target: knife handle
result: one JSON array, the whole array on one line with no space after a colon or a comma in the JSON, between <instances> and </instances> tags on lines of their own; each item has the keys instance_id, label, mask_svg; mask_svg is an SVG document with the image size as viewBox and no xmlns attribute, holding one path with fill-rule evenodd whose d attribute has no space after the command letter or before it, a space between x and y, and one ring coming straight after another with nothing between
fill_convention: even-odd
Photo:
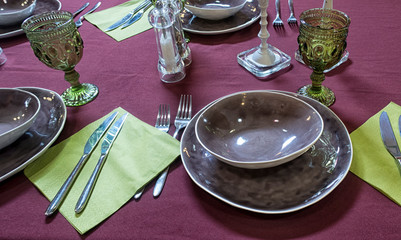
<instances>
[{"instance_id":1,"label":"knife handle","mask_svg":"<svg viewBox=\"0 0 401 240\"><path fill-rule=\"evenodd\" d=\"M101 169L104 164L107 155L105 154L100 156L99 160L92 174L89 179L87 184L84 189L79 199L76 204L75 211L77 214L81 213L87 204L87 203L94 188L94 186L100 173Z\"/></svg>"},{"instance_id":2,"label":"knife handle","mask_svg":"<svg viewBox=\"0 0 401 240\"><path fill-rule=\"evenodd\" d=\"M46 217L51 215L57 210L69 191L78 175L82 168L88 158L88 154L83 154L81 158L71 173L62 186L49 205L45 213Z\"/></svg>"}]
</instances>

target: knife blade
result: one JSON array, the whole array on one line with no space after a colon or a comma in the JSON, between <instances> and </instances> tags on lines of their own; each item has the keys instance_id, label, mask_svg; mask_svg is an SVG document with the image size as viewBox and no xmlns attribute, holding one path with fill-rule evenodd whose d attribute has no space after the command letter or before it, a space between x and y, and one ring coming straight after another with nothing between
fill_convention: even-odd
<instances>
[{"instance_id":1,"label":"knife blade","mask_svg":"<svg viewBox=\"0 0 401 240\"><path fill-rule=\"evenodd\" d=\"M115 29L119 27L129 20L130 20L132 16L133 16L143 8L150 2L149 0L145 0L137 7L133 10L131 11L125 16L121 19L116 22L104 30L106 31L110 31Z\"/></svg>"},{"instance_id":2,"label":"knife blade","mask_svg":"<svg viewBox=\"0 0 401 240\"><path fill-rule=\"evenodd\" d=\"M88 201L93 190L95 184L109 152L123 125L127 117L128 113L126 113L117 120L107 133L105 138L102 143L101 148L101 155L96 166L85 187L80 197L77 202L75 209L75 213L81 213L87 204Z\"/></svg>"},{"instance_id":3,"label":"knife blade","mask_svg":"<svg viewBox=\"0 0 401 240\"><path fill-rule=\"evenodd\" d=\"M114 120L118 113L119 112L115 112L105 120L103 122L92 134L87 141L84 150L83 154L75 167L60 189L51 202L48 207L45 213L46 216L50 216L56 211L63 201L74 182L88 158L106 131Z\"/></svg>"},{"instance_id":4,"label":"knife blade","mask_svg":"<svg viewBox=\"0 0 401 240\"><path fill-rule=\"evenodd\" d=\"M388 151L394 158L398 160L398 164L401 164L400 162L401 158L401 152L400 150L393 131L392 128L387 112L383 111L380 116L380 130L382 139L385 146Z\"/></svg>"},{"instance_id":5,"label":"knife blade","mask_svg":"<svg viewBox=\"0 0 401 240\"><path fill-rule=\"evenodd\" d=\"M123 25L122 25L121 29L123 29L131 25L139 20L143 16L147 9L148 9L153 5L150 1L146 6L139 11L129 20Z\"/></svg>"}]
</instances>

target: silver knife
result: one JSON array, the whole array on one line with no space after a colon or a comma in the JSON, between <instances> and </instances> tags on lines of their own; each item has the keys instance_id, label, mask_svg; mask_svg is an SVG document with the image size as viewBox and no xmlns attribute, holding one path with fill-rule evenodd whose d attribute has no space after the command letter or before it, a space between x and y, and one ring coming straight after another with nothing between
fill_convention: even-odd
<instances>
[{"instance_id":1,"label":"silver knife","mask_svg":"<svg viewBox=\"0 0 401 240\"><path fill-rule=\"evenodd\" d=\"M119 27L129 20L133 16L143 8L150 2L149 0L145 0L137 7L133 10L131 11L125 16L121 19L116 22L107 28L105 31L110 31L115 29Z\"/></svg>"},{"instance_id":2,"label":"silver knife","mask_svg":"<svg viewBox=\"0 0 401 240\"><path fill-rule=\"evenodd\" d=\"M117 120L107 133L105 138L102 143L101 148L101 155L97 164L95 168L76 205L75 210L76 213L81 213L85 207L89 199L102 167L106 159L110 149L113 143L117 137L127 117L128 113L126 113Z\"/></svg>"},{"instance_id":3,"label":"silver knife","mask_svg":"<svg viewBox=\"0 0 401 240\"><path fill-rule=\"evenodd\" d=\"M73 170L62 186L49 205L45 213L46 217L52 215L58 208L67 194L79 173L86 162L88 158L106 131L114 120L118 112L115 112L104 121L92 134L87 141L85 146L84 151L82 156Z\"/></svg>"},{"instance_id":4,"label":"silver knife","mask_svg":"<svg viewBox=\"0 0 401 240\"><path fill-rule=\"evenodd\" d=\"M89 2L88 2L83 5L83 6L73 13L73 19L75 17L86 8L89 4Z\"/></svg>"},{"instance_id":5,"label":"silver knife","mask_svg":"<svg viewBox=\"0 0 401 240\"><path fill-rule=\"evenodd\" d=\"M145 7L138 12L128 21L122 26L122 30L123 29L131 25L139 20L143 16L147 9L148 9L153 5L150 1Z\"/></svg>"},{"instance_id":6,"label":"silver knife","mask_svg":"<svg viewBox=\"0 0 401 240\"><path fill-rule=\"evenodd\" d=\"M394 158L398 160L398 163L401 167L401 153L397 142L388 116L386 112L384 111L383 111L380 116L380 130L382 139L385 146L388 151Z\"/></svg>"}]
</instances>

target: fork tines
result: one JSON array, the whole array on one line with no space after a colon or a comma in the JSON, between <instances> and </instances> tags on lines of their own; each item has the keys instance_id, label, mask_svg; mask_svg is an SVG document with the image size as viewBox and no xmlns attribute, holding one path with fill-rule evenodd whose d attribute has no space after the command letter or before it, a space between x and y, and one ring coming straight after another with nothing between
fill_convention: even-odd
<instances>
[{"instance_id":1,"label":"fork tines","mask_svg":"<svg viewBox=\"0 0 401 240\"><path fill-rule=\"evenodd\" d=\"M176 119L190 119L192 114L192 95L181 95L178 109Z\"/></svg>"},{"instance_id":2,"label":"fork tines","mask_svg":"<svg viewBox=\"0 0 401 240\"><path fill-rule=\"evenodd\" d=\"M165 104L160 104L159 107L158 113L157 115L156 126L169 126L170 124L170 109L169 105Z\"/></svg>"}]
</instances>

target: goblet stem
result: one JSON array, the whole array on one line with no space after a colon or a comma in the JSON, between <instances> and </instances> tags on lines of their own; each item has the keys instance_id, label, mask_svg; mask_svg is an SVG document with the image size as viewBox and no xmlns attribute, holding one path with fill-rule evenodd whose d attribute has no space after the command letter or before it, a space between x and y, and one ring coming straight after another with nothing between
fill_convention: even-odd
<instances>
[{"instance_id":1,"label":"goblet stem","mask_svg":"<svg viewBox=\"0 0 401 240\"><path fill-rule=\"evenodd\" d=\"M80 77L79 73L74 69L73 69L69 71L65 71L65 80L69 82L70 83L72 87L79 87L81 85L79 81L79 77Z\"/></svg>"},{"instance_id":2,"label":"goblet stem","mask_svg":"<svg viewBox=\"0 0 401 240\"><path fill-rule=\"evenodd\" d=\"M85 104L93 100L94 100L98 93L98 88L94 85L89 83L85 83L81 84L79 81L79 77L80 77L79 73L73 69L72 70L66 71L65 72L65 80L69 82L71 85L71 87L64 91L62 95L61 96L65 102L66 106L80 106Z\"/></svg>"},{"instance_id":3,"label":"goblet stem","mask_svg":"<svg viewBox=\"0 0 401 240\"><path fill-rule=\"evenodd\" d=\"M298 90L298 93L302 95L307 96L318 101L327 106L331 106L335 101L335 97L334 92L330 89L322 85L323 80L324 82L325 76L323 72L313 71L310 77L311 81L312 79L312 84L307 85L302 87Z\"/></svg>"},{"instance_id":4,"label":"goblet stem","mask_svg":"<svg viewBox=\"0 0 401 240\"><path fill-rule=\"evenodd\" d=\"M310 77L310 78L312 81L312 85L310 89L310 91L314 93L315 94L321 94L322 92L322 82L324 81L325 77L324 73L322 72L317 72L313 71Z\"/></svg>"}]
</instances>

